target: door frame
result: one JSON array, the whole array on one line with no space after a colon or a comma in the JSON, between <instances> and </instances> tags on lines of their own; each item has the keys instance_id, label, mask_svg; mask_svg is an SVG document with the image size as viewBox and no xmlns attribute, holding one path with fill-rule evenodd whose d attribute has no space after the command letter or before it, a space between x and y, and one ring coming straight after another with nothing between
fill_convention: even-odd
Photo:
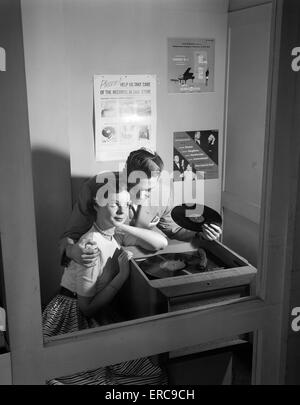
<instances>
[{"instance_id":1,"label":"door frame","mask_svg":"<svg viewBox=\"0 0 300 405\"><path fill-rule=\"evenodd\" d=\"M9 194L11 203L4 206L5 212L1 219L1 236L11 354L12 380L14 384L43 384L50 378L77 372L140 357L151 355L249 332L254 332L253 369L252 384L282 384L284 379L287 321L288 314L284 312L288 297L291 266L290 254L293 248L293 219L295 215L295 200L296 187L290 178L297 156L290 156L294 133L282 129L292 129L291 114L295 114L293 99L285 98L290 93L296 79L290 70L289 53L290 36L293 32L291 25L292 9L297 6L295 0L273 0L272 33L273 37L271 53L268 106L268 119L264 165L263 194L261 209L260 253L257 296L252 297L160 315L77 333L43 342L34 206L30 144L28 118L24 117L25 130L20 143L20 134L12 131L8 134L5 147L0 149L0 157L9 165L12 160L15 166L4 178L2 192ZM20 76L25 93L25 75ZM18 246L14 247L14 240L18 236ZM20 212L20 201L22 201L22 212ZM9 79L14 82L15 76Z\"/></svg>"}]
</instances>

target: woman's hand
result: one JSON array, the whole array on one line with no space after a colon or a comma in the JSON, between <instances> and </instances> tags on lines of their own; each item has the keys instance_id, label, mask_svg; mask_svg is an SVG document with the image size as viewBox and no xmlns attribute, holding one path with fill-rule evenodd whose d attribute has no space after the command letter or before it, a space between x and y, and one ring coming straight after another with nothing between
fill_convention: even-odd
<instances>
[{"instance_id":1,"label":"woman's hand","mask_svg":"<svg viewBox=\"0 0 300 405\"><path fill-rule=\"evenodd\" d=\"M129 273L129 261L133 255L129 252L122 250L118 258L119 264L119 272L110 282L106 284L104 288L97 292L97 294L93 298L87 297L78 296L78 301L80 309L86 316L90 317L96 315L100 308L102 308L110 303L114 298L117 294L128 277Z\"/></svg>"},{"instance_id":2,"label":"woman's hand","mask_svg":"<svg viewBox=\"0 0 300 405\"><path fill-rule=\"evenodd\" d=\"M66 251L66 255L77 263L84 266L88 268L94 266L100 254L98 247L96 242L92 240L85 240L83 244L82 242L67 246Z\"/></svg>"},{"instance_id":3,"label":"woman's hand","mask_svg":"<svg viewBox=\"0 0 300 405\"><path fill-rule=\"evenodd\" d=\"M211 225L204 224L203 226L203 230L201 233L204 239L209 240L207 241L212 241L216 240L220 237L222 233L222 229L218 226L214 224L209 224Z\"/></svg>"},{"instance_id":4,"label":"woman's hand","mask_svg":"<svg viewBox=\"0 0 300 405\"><path fill-rule=\"evenodd\" d=\"M119 273L118 276L119 276L124 280L126 280L128 277L130 269L129 261L132 257L133 256L132 252L123 250L122 251L118 258L119 269Z\"/></svg>"}]
</instances>

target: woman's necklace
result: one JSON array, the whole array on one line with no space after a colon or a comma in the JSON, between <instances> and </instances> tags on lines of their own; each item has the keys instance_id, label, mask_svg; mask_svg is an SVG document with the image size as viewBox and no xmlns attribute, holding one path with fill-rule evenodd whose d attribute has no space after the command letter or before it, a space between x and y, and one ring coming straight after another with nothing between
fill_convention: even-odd
<instances>
[{"instance_id":1,"label":"woman's necklace","mask_svg":"<svg viewBox=\"0 0 300 405\"><path fill-rule=\"evenodd\" d=\"M94 225L98 232L101 234L107 239L111 241L113 238L114 232L112 233L107 233L102 230L96 223L95 221L94 224Z\"/></svg>"}]
</instances>

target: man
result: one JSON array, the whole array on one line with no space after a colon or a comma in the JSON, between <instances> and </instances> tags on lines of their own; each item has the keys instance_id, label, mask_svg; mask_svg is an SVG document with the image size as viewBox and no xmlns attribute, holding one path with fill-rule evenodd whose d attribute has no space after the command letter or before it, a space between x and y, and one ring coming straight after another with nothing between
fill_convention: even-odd
<instances>
[{"instance_id":1,"label":"man","mask_svg":"<svg viewBox=\"0 0 300 405\"><path fill-rule=\"evenodd\" d=\"M162 160L158 154L143 148L130 153L127 159L123 174L127 181L129 191L132 199L131 211L131 215L129 219L131 225L150 229L156 227L164 233L168 238L184 241L191 241L195 238L203 238L207 240L216 240L221 234L221 228L215 225L207 226L205 230L200 234L186 230L177 225L171 217L171 213L173 206L170 196L167 206L154 205L150 204L152 195L158 187L160 176L164 166ZM95 219L95 213L93 207L93 200L100 187L105 186L104 178L113 180L113 173L109 173L96 176L84 183L60 243L60 249L62 257L62 264L66 266L71 259L87 267L93 266L99 254L98 249L87 249L76 243L79 239L91 226ZM125 245L133 244L135 242L129 239ZM142 172L144 176L140 178L135 175ZM88 243L93 245L93 240ZM135 181L138 177L138 183Z\"/></svg>"},{"instance_id":2,"label":"man","mask_svg":"<svg viewBox=\"0 0 300 405\"><path fill-rule=\"evenodd\" d=\"M183 176L183 174L182 163L180 163L180 159L178 155L174 155L173 167L173 171L174 181L181 181Z\"/></svg>"},{"instance_id":3,"label":"man","mask_svg":"<svg viewBox=\"0 0 300 405\"><path fill-rule=\"evenodd\" d=\"M194 139L195 143L199 146L201 146L201 135L200 131L196 131L194 135Z\"/></svg>"},{"instance_id":4,"label":"man","mask_svg":"<svg viewBox=\"0 0 300 405\"><path fill-rule=\"evenodd\" d=\"M174 160L173 171L180 171L180 173L182 168L181 167L180 160L178 155L174 155Z\"/></svg>"}]
</instances>

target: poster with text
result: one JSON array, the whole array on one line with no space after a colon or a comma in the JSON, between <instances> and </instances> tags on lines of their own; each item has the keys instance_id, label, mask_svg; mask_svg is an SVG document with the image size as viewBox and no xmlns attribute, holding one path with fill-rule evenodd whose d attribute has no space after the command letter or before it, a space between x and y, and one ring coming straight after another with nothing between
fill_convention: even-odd
<instances>
[{"instance_id":1,"label":"poster with text","mask_svg":"<svg viewBox=\"0 0 300 405\"><path fill-rule=\"evenodd\" d=\"M174 175L174 181L180 181L188 179L195 179L204 178L204 180L209 179L214 179L218 178L218 130L199 130L197 131L175 132L174 137L173 169Z\"/></svg>"},{"instance_id":2,"label":"poster with text","mask_svg":"<svg viewBox=\"0 0 300 405\"><path fill-rule=\"evenodd\" d=\"M95 133L96 161L102 161L125 160L131 151L143 147L149 148L152 150L156 150L156 77L153 75L94 75L94 82Z\"/></svg>"},{"instance_id":3,"label":"poster with text","mask_svg":"<svg viewBox=\"0 0 300 405\"><path fill-rule=\"evenodd\" d=\"M189 93L212 92L214 91L214 76L215 54L215 39L174 38L168 38L168 93Z\"/></svg>"}]
</instances>

